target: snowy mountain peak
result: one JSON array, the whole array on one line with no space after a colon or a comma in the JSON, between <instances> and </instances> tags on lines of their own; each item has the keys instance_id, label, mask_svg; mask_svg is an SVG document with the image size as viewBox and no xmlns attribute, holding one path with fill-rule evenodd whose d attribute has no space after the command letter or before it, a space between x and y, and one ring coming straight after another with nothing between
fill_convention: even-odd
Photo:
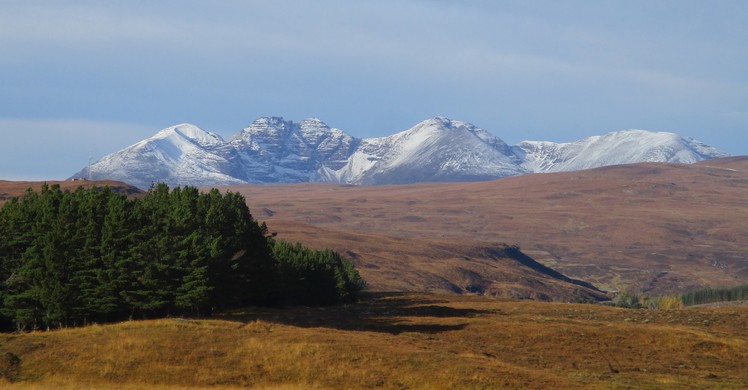
<instances>
[{"instance_id":1,"label":"snowy mountain peak","mask_svg":"<svg viewBox=\"0 0 748 390\"><path fill-rule=\"evenodd\" d=\"M324 122L321 119L314 117L310 118L307 118L301 121L299 125L303 128L305 127L312 128L324 128L329 129L329 126Z\"/></svg>"},{"instance_id":2,"label":"snowy mountain peak","mask_svg":"<svg viewBox=\"0 0 748 390\"><path fill-rule=\"evenodd\" d=\"M405 132L423 133L425 132L429 134L428 137L434 136L446 132L457 132L457 137L475 137L490 147L499 151L503 154L508 156L513 154L512 148L502 140L483 129L477 127L470 123L451 119L442 116L438 116L422 122Z\"/></svg>"},{"instance_id":3,"label":"snowy mountain peak","mask_svg":"<svg viewBox=\"0 0 748 390\"><path fill-rule=\"evenodd\" d=\"M231 152L221 137L190 124L179 124L161 130L153 136L112 154L106 156L89 167L84 168L72 177L90 177L94 179L109 178L124 181L141 188L147 188L153 183L162 181L174 185L193 185L198 186L228 184L237 184L245 182L229 174L231 167Z\"/></svg>"},{"instance_id":4,"label":"snowy mountain peak","mask_svg":"<svg viewBox=\"0 0 748 390\"><path fill-rule=\"evenodd\" d=\"M324 139L332 136L333 130L325 123L317 118L309 118L302 120L299 124L299 131L302 137L307 143L315 145L319 144Z\"/></svg>"},{"instance_id":5,"label":"snowy mountain peak","mask_svg":"<svg viewBox=\"0 0 748 390\"><path fill-rule=\"evenodd\" d=\"M294 125L294 123L290 121L286 121L281 117L263 117L256 120L242 131L236 138L240 138L248 134L249 135L258 133L261 134L274 133L281 134L289 132Z\"/></svg>"},{"instance_id":6,"label":"snowy mountain peak","mask_svg":"<svg viewBox=\"0 0 748 390\"><path fill-rule=\"evenodd\" d=\"M264 117L256 120L231 141L242 141L248 144L255 142L259 142L267 146L268 142L275 143L294 137L294 135L312 143L318 143L320 139L330 135L333 131L328 125L318 118L308 118L303 120L299 123L284 120L282 117Z\"/></svg>"},{"instance_id":7,"label":"snowy mountain peak","mask_svg":"<svg viewBox=\"0 0 748 390\"><path fill-rule=\"evenodd\" d=\"M387 145L400 144L404 151L431 144L447 137L457 137L459 138L463 136L470 137L469 134L458 135L458 134L468 132L474 133L475 127L460 121L454 121L446 117L438 116L433 118L423 121L408 129L390 136L371 140Z\"/></svg>"},{"instance_id":8,"label":"snowy mountain peak","mask_svg":"<svg viewBox=\"0 0 748 390\"><path fill-rule=\"evenodd\" d=\"M437 116L421 122L412 127L410 130L417 130L425 128L431 128L442 131L455 129L467 126L475 127L471 125L461 121L453 120L449 118L442 116Z\"/></svg>"},{"instance_id":9,"label":"snowy mountain peak","mask_svg":"<svg viewBox=\"0 0 748 390\"><path fill-rule=\"evenodd\" d=\"M184 123L163 129L150 139L166 139L172 137L177 137L171 142L179 142L175 140L181 138L198 144L199 145L210 145L221 144L225 142L219 135L206 131L197 126L188 123Z\"/></svg>"},{"instance_id":10,"label":"snowy mountain peak","mask_svg":"<svg viewBox=\"0 0 748 390\"><path fill-rule=\"evenodd\" d=\"M121 180L143 188L160 181L173 185L209 186L248 183L280 183L318 181L354 184L387 184L432 181L467 181L486 180L529 173L577 170L616 164L650 161L690 163L727 154L700 142L671 133L640 130L622 130L567 143L525 141L513 147L487 131L468 123L438 116L419 123L409 129L386 137L359 139L329 125L317 118L308 118L297 123L278 117L260 117L227 142L217 135L187 123L172 126L158 132L153 136L105 157L73 176Z\"/></svg>"},{"instance_id":11,"label":"snowy mountain peak","mask_svg":"<svg viewBox=\"0 0 748 390\"><path fill-rule=\"evenodd\" d=\"M569 171L636 162L663 162L692 163L710 158L727 156L727 154L693 139L682 137L674 133L632 129L612 132L600 136L594 136L570 143L556 143L545 141L524 141L516 146L516 153L524 160L523 167L534 172L550 172Z\"/></svg>"},{"instance_id":12,"label":"snowy mountain peak","mask_svg":"<svg viewBox=\"0 0 748 390\"><path fill-rule=\"evenodd\" d=\"M435 117L422 122L409 129L387 137L363 139L359 148L350 157L347 164L335 172L325 171L324 179L347 183L374 184L392 184L431 181L467 181L484 180L526 173L519 165L516 157L504 142L482 130L468 123L451 120L445 117Z\"/></svg>"},{"instance_id":13,"label":"snowy mountain peak","mask_svg":"<svg viewBox=\"0 0 748 390\"><path fill-rule=\"evenodd\" d=\"M273 127L284 126L288 126L293 122L289 121L285 121L283 117L260 117L253 122L248 128L260 128L269 126Z\"/></svg>"},{"instance_id":14,"label":"snowy mountain peak","mask_svg":"<svg viewBox=\"0 0 748 390\"><path fill-rule=\"evenodd\" d=\"M451 119L444 116L437 116L423 121L415 126L413 127L417 127L425 125L430 126L438 126L446 128L450 128L453 127L453 122Z\"/></svg>"}]
</instances>

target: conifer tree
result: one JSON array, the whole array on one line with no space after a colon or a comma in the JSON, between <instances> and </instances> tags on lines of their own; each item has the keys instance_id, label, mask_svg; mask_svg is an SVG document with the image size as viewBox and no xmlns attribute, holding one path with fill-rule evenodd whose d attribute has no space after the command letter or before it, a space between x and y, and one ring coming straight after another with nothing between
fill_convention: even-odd
<instances>
[{"instance_id":1,"label":"conifer tree","mask_svg":"<svg viewBox=\"0 0 748 390\"><path fill-rule=\"evenodd\" d=\"M351 263L333 251L313 251L300 245L276 242L267 235L267 227L254 220L242 195L212 190L205 194L192 187L170 189L164 184L153 185L142 197L130 199L107 188L78 189L72 192L44 184L39 192L27 191L23 196L9 201L0 212L0 328L32 329L71 326L93 322L171 315L203 315L219 309L251 304L287 303L324 304L353 300L363 287L363 281Z\"/></svg>"}]
</instances>

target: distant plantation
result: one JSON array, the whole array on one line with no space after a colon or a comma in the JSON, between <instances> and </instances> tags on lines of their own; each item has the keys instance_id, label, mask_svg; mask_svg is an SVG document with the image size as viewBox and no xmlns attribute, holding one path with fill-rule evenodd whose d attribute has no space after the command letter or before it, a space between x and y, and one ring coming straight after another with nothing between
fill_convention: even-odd
<instances>
[{"instance_id":1,"label":"distant plantation","mask_svg":"<svg viewBox=\"0 0 748 390\"><path fill-rule=\"evenodd\" d=\"M748 300L748 285L741 285L736 287L726 288L713 288L709 287L674 295L662 295L651 297L644 294L633 294L625 292L618 295L613 301L613 305L621 307L632 308L667 309L676 309L690 306L722 302L727 302Z\"/></svg>"},{"instance_id":2,"label":"distant plantation","mask_svg":"<svg viewBox=\"0 0 748 390\"><path fill-rule=\"evenodd\" d=\"M335 252L314 250L273 240L267 233L267 227L253 219L242 195L231 192L224 194L215 189L203 194L193 187L169 189L165 184L154 185L143 197L131 199L106 187L63 192L58 185L45 186L38 192L29 190L22 197L11 199L0 211L0 326L4 329L32 329L70 326L135 318L209 314L215 310L255 304L327 304L354 300L365 284L351 263Z\"/></svg>"},{"instance_id":3,"label":"distant plantation","mask_svg":"<svg viewBox=\"0 0 748 390\"><path fill-rule=\"evenodd\" d=\"M726 302L733 301L748 300L748 284L729 288L706 288L688 292L681 295L681 299L684 305L688 306L711 303L718 302Z\"/></svg>"}]
</instances>

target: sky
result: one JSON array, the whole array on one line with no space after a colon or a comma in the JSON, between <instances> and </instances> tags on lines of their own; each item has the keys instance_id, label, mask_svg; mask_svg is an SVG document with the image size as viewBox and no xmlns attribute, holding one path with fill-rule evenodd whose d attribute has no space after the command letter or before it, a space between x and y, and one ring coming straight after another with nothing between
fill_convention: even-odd
<instances>
[{"instance_id":1,"label":"sky","mask_svg":"<svg viewBox=\"0 0 748 390\"><path fill-rule=\"evenodd\" d=\"M92 161L149 137L164 127L187 122L229 139L260 116L279 116L295 121L314 116L357 137L379 137L405 130L426 119L439 115L472 123L513 145L525 139L564 142L631 128L673 132L699 140L734 155L748 155L748 1L741 0L615 0L505 0L497 1L405 0L143 1L66 1L0 0L0 180L64 180Z\"/></svg>"}]
</instances>

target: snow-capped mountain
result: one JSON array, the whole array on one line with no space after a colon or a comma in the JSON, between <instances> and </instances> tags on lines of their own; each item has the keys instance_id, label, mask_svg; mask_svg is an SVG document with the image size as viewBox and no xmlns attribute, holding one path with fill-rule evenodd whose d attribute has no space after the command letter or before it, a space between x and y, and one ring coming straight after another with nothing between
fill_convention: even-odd
<instances>
[{"instance_id":1,"label":"snow-capped mountain","mask_svg":"<svg viewBox=\"0 0 748 390\"><path fill-rule=\"evenodd\" d=\"M408 130L387 137L363 139L355 152L348 158L347 163L338 170L327 168L321 176L328 181L361 184L398 184L429 181L470 181L487 180L526 173L529 173L520 166L521 162L506 143L491 134L468 123L452 120L442 117L436 117L420 123Z\"/></svg>"},{"instance_id":2,"label":"snow-capped mountain","mask_svg":"<svg viewBox=\"0 0 748 390\"><path fill-rule=\"evenodd\" d=\"M339 129L331 128L317 118L305 119L299 124L276 117L258 119L231 140L230 144L240 157L239 165L242 169L235 176L248 182L265 183L319 181L318 171L325 169L337 170L342 167L361 142Z\"/></svg>"},{"instance_id":3,"label":"snow-capped mountain","mask_svg":"<svg viewBox=\"0 0 748 390\"><path fill-rule=\"evenodd\" d=\"M91 166L83 169L73 177L90 177L94 179L109 178L122 181L141 188L148 188L153 182L164 182L174 185L206 186L244 183L244 181L235 177L231 174L236 153L221 137L190 124L181 124L161 130L153 136L112 154L106 156Z\"/></svg>"},{"instance_id":4,"label":"snow-capped mountain","mask_svg":"<svg viewBox=\"0 0 748 390\"><path fill-rule=\"evenodd\" d=\"M306 119L298 123L275 117L265 117L257 120L227 142L217 135L186 123L164 129L152 137L105 157L79 172L72 176L120 180L144 188L160 181L173 185L211 186L250 183L279 183L315 181L354 184L386 184L437 181L478 181L537 172L568 171L617 164L650 161L690 163L727 154L697 141L670 133L658 133L641 130L627 130L588 138L571 143L525 141L513 147L486 131L468 123L441 117L429 119L407 130L382 138L356 138L315 118Z\"/></svg>"},{"instance_id":5,"label":"snow-capped mountain","mask_svg":"<svg viewBox=\"0 0 748 390\"><path fill-rule=\"evenodd\" d=\"M570 143L556 143L544 141L523 141L514 148L516 152L524 161L521 166L532 172L551 172L570 171L637 162L663 162L692 163L711 158L728 156L727 154L690 138L684 138L674 133L639 130L625 130L606 134L602 136L594 136Z\"/></svg>"}]
</instances>

